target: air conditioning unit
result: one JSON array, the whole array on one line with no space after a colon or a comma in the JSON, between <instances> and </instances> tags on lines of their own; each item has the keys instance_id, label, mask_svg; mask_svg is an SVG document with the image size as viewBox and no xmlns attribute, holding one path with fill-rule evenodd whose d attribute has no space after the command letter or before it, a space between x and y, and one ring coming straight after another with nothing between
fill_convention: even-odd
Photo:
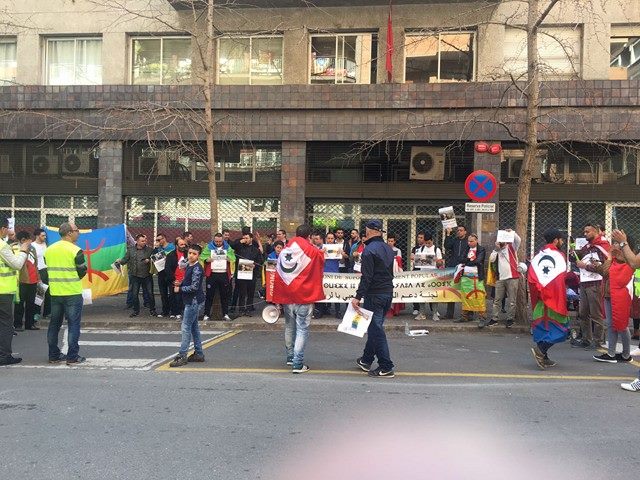
<instances>
[{"instance_id":1,"label":"air conditioning unit","mask_svg":"<svg viewBox=\"0 0 640 480\"><path fill-rule=\"evenodd\" d=\"M178 156L176 151L146 149L141 157L139 157L139 176L167 176L171 175L171 163L177 161Z\"/></svg>"},{"instance_id":2,"label":"air conditioning unit","mask_svg":"<svg viewBox=\"0 0 640 480\"><path fill-rule=\"evenodd\" d=\"M520 177L521 168L524 158L522 157L512 157L508 159L508 165L509 169L508 174L508 178L512 179L516 179ZM540 159L536 158L532 167L532 178L537 179L541 178L541 166Z\"/></svg>"},{"instance_id":3,"label":"air conditioning unit","mask_svg":"<svg viewBox=\"0 0 640 480\"><path fill-rule=\"evenodd\" d=\"M65 153L62 160L62 174L66 176L76 176L74 175L83 176L89 174L91 167L91 152L87 151L77 151L73 150L73 151Z\"/></svg>"},{"instance_id":4,"label":"air conditioning unit","mask_svg":"<svg viewBox=\"0 0 640 480\"><path fill-rule=\"evenodd\" d=\"M409 178L412 180L444 180L445 155L444 148L440 147L412 146L411 149L411 156Z\"/></svg>"},{"instance_id":5,"label":"air conditioning unit","mask_svg":"<svg viewBox=\"0 0 640 480\"><path fill-rule=\"evenodd\" d=\"M54 155L34 155L32 158L32 173L38 175L59 175L59 166L58 157Z\"/></svg>"}]
</instances>

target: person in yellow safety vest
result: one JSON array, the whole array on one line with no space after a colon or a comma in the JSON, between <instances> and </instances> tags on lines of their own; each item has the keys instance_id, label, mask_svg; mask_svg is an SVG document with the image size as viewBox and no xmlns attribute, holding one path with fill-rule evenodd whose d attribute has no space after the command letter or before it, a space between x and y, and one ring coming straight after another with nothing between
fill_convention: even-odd
<instances>
[{"instance_id":1,"label":"person in yellow safety vest","mask_svg":"<svg viewBox=\"0 0 640 480\"><path fill-rule=\"evenodd\" d=\"M47 334L49 349L49 363L59 363L66 360L67 366L84 362L86 358L79 355L79 344L81 317L83 304L82 287L81 279L86 275L87 271L86 261L82 249L75 244L79 236L79 231L74 223L64 223L58 228L61 240L50 245L45 252L45 260L48 268L49 280L49 289L51 297L51 316ZM59 333L65 315L68 323L68 351L65 356L58 347Z\"/></svg>"},{"instance_id":2,"label":"person in yellow safety vest","mask_svg":"<svg viewBox=\"0 0 640 480\"><path fill-rule=\"evenodd\" d=\"M14 254L11 247L4 240L8 233L8 219L4 217L0 217L0 365L11 365L20 363L22 358L12 356L12 341L14 333L13 322L13 309L14 297L18 288L18 272L24 264L27 258L27 252L31 243L30 241L23 243L20 247L20 251Z\"/></svg>"}]
</instances>

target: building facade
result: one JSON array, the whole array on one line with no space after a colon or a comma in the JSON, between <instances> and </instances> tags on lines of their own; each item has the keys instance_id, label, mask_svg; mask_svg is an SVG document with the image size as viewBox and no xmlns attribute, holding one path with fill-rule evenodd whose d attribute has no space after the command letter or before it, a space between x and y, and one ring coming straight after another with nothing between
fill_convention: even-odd
<instances>
[{"instance_id":1,"label":"building facade","mask_svg":"<svg viewBox=\"0 0 640 480\"><path fill-rule=\"evenodd\" d=\"M254 0L249 7L215 10L215 47L210 62L216 73L212 90L221 228L239 229L246 224L261 231L290 230L306 219L321 227L360 227L369 217L381 218L406 252L417 232L425 229L441 236L438 209L449 205L489 243L496 228L513 226L525 127L526 11L523 2L394 1L391 11L387 1L330 1L311 7L292 0ZM118 8L122 2L64 1L23 0L20 6L0 0L7 21L0 36L0 213L15 217L19 228L56 224L69 217L86 229L125 221L132 231L173 235L187 229L204 241L210 229L207 169L197 160L203 149L204 129L195 119L203 110L201 44L207 25L191 24L191 1L133 0ZM554 224L577 234L587 220L640 233L640 169L636 147L640 138L640 3L630 0L620 9L620 0L562 0L545 20L538 38L542 78L539 129L541 145L531 196L529 249L537 247L542 231ZM474 169L489 169L500 181L496 213L482 218L465 214L464 180ZM502 145L500 155L476 153L476 142Z\"/></svg>"}]
</instances>

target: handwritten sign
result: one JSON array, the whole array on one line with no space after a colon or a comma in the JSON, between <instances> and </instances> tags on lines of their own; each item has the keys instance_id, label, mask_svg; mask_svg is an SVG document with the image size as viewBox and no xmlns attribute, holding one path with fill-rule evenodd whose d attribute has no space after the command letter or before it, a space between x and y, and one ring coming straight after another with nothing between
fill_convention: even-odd
<instances>
[{"instance_id":1,"label":"handwritten sign","mask_svg":"<svg viewBox=\"0 0 640 480\"><path fill-rule=\"evenodd\" d=\"M515 231L499 230L497 234L497 242L500 243L513 243L515 240Z\"/></svg>"}]
</instances>

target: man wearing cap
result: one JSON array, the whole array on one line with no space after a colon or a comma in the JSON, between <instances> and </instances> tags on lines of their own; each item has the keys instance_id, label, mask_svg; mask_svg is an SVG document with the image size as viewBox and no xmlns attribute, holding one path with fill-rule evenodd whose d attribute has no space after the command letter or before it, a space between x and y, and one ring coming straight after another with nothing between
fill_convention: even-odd
<instances>
[{"instance_id":1,"label":"man wearing cap","mask_svg":"<svg viewBox=\"0 0 640 480\"><path fill-rule=\"evenodd\" d=\"M13 324L14 320L13 315L13 310L14 296L18 287L18 280L17 273L22 267L26 261L31 242L27 241L20 245L20 251L15 255L10 245L3 240L7 236L8 230L8 219L4 217L0 217L0 365L12 365L22 362L22 358L12 356L12 342L14 331Z\"/></svg>"},{"instance_id":2,"label":"man wearing cap","mask_svg":"<svg viewBox=\"0 0 640 480\"><path fill-rule=\"evenodd\" d=\"M351 302L355 310L359 310L361 301L364 296L363 308L373 312L372 319L367 332L367 340L362 357L356 360L358 367L367 372L370 377L379 378L394 378L394 365L391 359L384 327L385 314L391 306L393 290L393 265L395 261L395 254L391 247L382 239L382 222L378 220L370 220L365 226L366 237L364 250L361 257L361 276L359 285L355 295ZM377 368L371 369L375 357L379 363Z\"/></svg>"}]
</instances>

